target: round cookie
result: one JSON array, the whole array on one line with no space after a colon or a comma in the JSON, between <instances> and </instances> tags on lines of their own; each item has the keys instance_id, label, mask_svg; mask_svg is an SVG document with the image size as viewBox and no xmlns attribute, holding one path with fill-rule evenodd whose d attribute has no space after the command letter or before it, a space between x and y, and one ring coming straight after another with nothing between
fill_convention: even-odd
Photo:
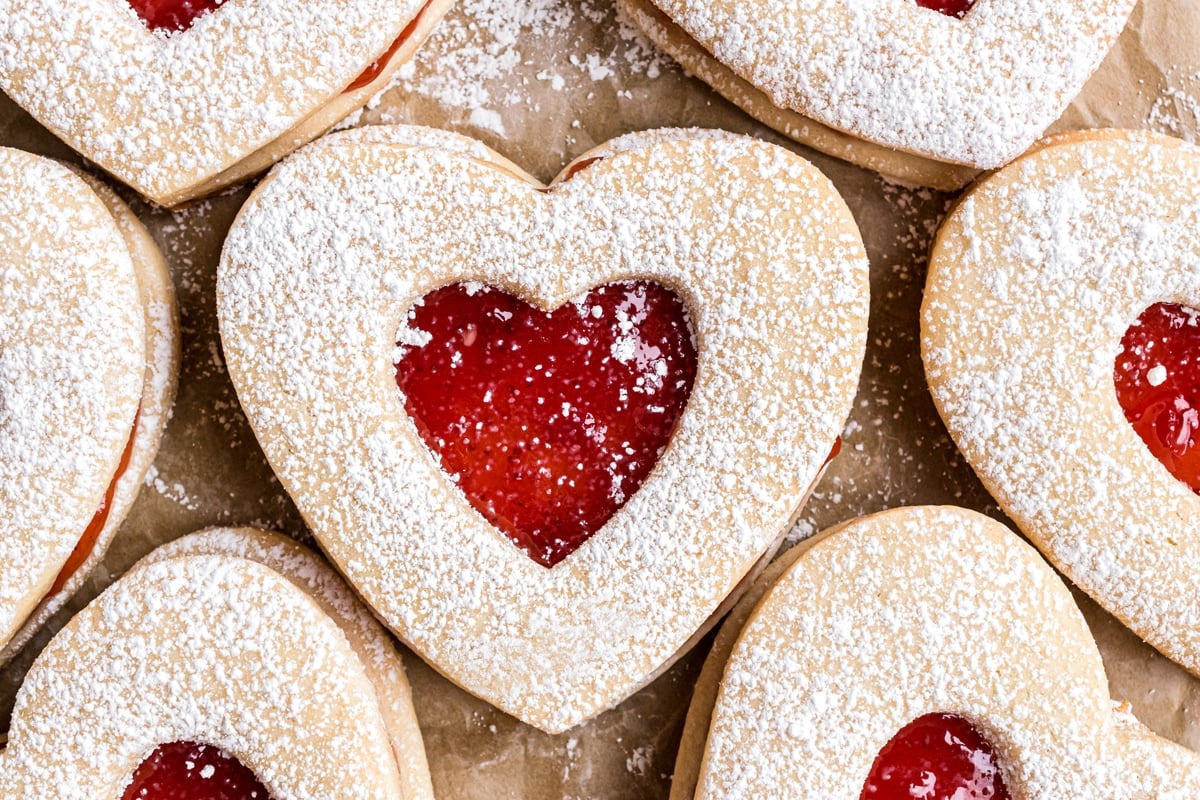
<instances>
[{"instance_id":1,"label":"round cookie","mask_svg":"<svg viewBox=\"0 0 1200 800\"><path fill-rule=\"evenodd\" d=\"M82 0L64 5L45 0L0 2L0 88L72 148L162 206L175 206L249 178L324 132L387 86L396 70L410 59L452 4L452 0L319 0L299 4L278 0L232 0L190 22L187 30L151 29L126 0Z\"/></svg>"},{"instance_id":2,"label":"round cookie","mask_svg":"<svg viewBox=\"0 0 1200 800\"><path fill-rule=\"evenodd\" d=\"M15 150L0 149L0 177L5 185L0 264L5 300L0 317L0 442L6 468L0 494L0 662L8 660L79 587L102 555L134 500L156 452L174 397L179 358L177 315L173 289L162 255L131 211L108 188L53 161Z\"/></svg>"},{"instance_id":3,"label":"round cookie","mask_svg":"<svg viewBox=\"0 0 1200 800\"><path fill-rule=\"evenodd\" d=\"M853 220L830 184L806 162L776 147L742 137L675 132L637 136L584 156L548 188L472 141L419 128L377 128L331 137L277 168L244 208L227 241L219 274L218 301L224 350L241 401L276 472L330 556L390 628L449 679L527 722L552 732L567 729L627 697L689 647L781 538L829 454L852 400L862 356L868 300L867 263ZM449 284L492 285L549 311L599 285L650 280L675 292L687 309L699 361L695 381L671 441L640 488L598 532L551 570L534 562L466 501L422 439L396 386L397 341L410 309L431 291Z\"/></svg>"},{"instance_id":4,"label":"round cookie","mask_svg":"<svg viewBox=\"0 0 1200 800\"><path fill-rule=\"evenodd\" d=\"M822 0L801 5L760 0L743 4L730 0L620 0L629 15L662 48L717 91L763 123L804 144L903 182L948 190L961 188L981 170L996 168L1016 157L1046 131L1081 89L1120 32L1135 3L1082 0L1049 4L1028 0L978 0L961 20L897 0Z\"/></svg>"},{"instance_id":5,"label":"round cookie","mask_svg":"<svg viewBox=\"0 0 1200 800\"><path fill-rule=\"evenodd\" d=\"M0 791L5 796L105 797L119 795L140 763L161 744L195 741L219 748L250 768L274 798L352 797L409 800L434 797L401 661L386 633L319 557L285 537L254 530L206 530L156 550L72 620L37 659L19 692L6 750L0 754Z\"/></svg>"},{"instance_id":6,"label":"round cookie","mask_svg":"<svg viewBox=\"0 0 1200 800\"><path fill-rule=\"evenodd\" d=\"M1126 331L1146 308L1161 301L1200 308L1200 209L1195 190L1200 174L1200 150L1176 140L1145 133L1109 131L1057 136L971 190L943 223L932 253L922 317L922 349L931 392L953 438L992 495L1034 544L1072 581L1161 652L1200 675L1200 594L1194 578L1200 568L1200 498L1158 461L1126 419L1114 386L1114 368Z\"/></svg>"},{"instance_id":7,"label":"round cookie","mask_svg":"<svg viewBox=\"0 0 1200 800\"><path fill-rule=\"evenodd\" d=\"M1188 798L1200 791L1200 756L1154 735L1110 703L1101 658L1068 589L1036 553L1000 524L961 508L920 507L889 511L837 526L785 554L743 600L721 631L693 698L674 778L671 799L820 797L859 800L884 746L909 723L930 713L953 714L968 721L991 745L1004 783L1013 799L1048 800L1065 797Z\"/></svg>"}]
</instances>

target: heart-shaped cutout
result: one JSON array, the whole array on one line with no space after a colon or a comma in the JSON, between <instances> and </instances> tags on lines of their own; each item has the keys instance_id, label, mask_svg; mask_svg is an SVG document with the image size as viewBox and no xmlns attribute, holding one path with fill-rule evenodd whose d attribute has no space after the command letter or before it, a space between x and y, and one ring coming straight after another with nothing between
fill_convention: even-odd
<instances>
[{"instance_id":1,"label":"heart-shaped cutout","mask_svg":"<svg viewBox=\"0 0 1200 800\"><path fill-rule=\"evenodd\" d=\"M298 147L319 136L378 92L416 51L453 0L251 0L229 0L219 5L212 0L79 0L10 0L0 4L0 88L68 145L156 203L173 206L255 175Z\"/></svg>"},{"instance_id":2,"label":"heart-shaped cutout","mask_svg":"<svg viewBox=\"0 0 1200 800\"><path fill-rule=\"evenodd\" d=\"M234 757L214 747L192 742L178 742L160 746L136 768L122 796L122 800L271 800L266 788L252 771Z\"/></svg>"},{"instance_id":3,"label":"heart-shaped cutout","mask_svg":"<svg viewBox=\"0 0 1200 800\"><path fill-rule=\"evenodd\" d=\"M200 16L219 8L226 0L126 0L147 25L151 29L172 32L187 31Z\"/></svg>"},{"instance_id":4,"label":"heart-shaped cutout","mask_svg":"<svg viewBox=\"0 0 1200 800\"><path fill-rule=\"evenodd\" d=\"M945 506L891 510L832 528L784 554L738 605L718 635L699 680L684 731L671 799L818 797L839 800L890 799L891 795L863 791L900 736L921 746L925 727L964 743L935 743L960 763L965 750L982 778L995 768L1000 777L978 791L941 794L939 773L924 775L915 791L895 797L949 800L1018 797L1024 800L1190 798L1200 793L1200 756L1152 733L1112 703L1099 652L1068 588L1034 550L1002 525L975 512Z\"/></svg>"},{"instance_id":5,"label":"heart-shaped cutout","mask_svg":"<svg viewBox=\"0 0 1200 800\"><path fill-rule=\"evenodd\" d=\"M780 7L765 0L737 3L724 0L621 0L627 12L656 43L721 94L764 123L809 146L906 182L946 189L962 188L979 170L997 168L1024 152L1062 113L1100 63L1136 4L1133 0L1066 0L1051 4L1036 0L990 0L972 5L961 0L820 0Z\"/></svg>"},{"instance_id":6,"label":"heart-shaped cutout","mask_svg":"<svg viewBox=\"0 0 1200 800\"><path fill-rule=\"evenodd\" d=\"M563 731L623 699L676 658L783 535L831 450L854 395L865 339L868 287L865 255L853 220L827 180L804 160L769 144L724 134L653 132L619 140L581 158L591 165L549 189L477 142L425 128L369 128L328 138L274 171L244 208L226 243L217 281L223 348L241 402L276 473L325 549L391 629L457 684L540 728ZM642 485L597 533L551 570L533 562L473 508L424 443L395 382L396 336L407 310L434 289L464 282L496 287L542 309L554 309L599 287L630 281L649 281L676 293L688 310L697 356L696 380L673 437Z\"/></svg>"},{"instance_id":7,"label":"heart-shaped cutout","mask_svg":"<svg viewBox=\"0 0 1200 800\"><path fill-rule=\"evenodd\" d=\"M976 186L946 218L932 253L922 316L922 350L931 391L952 438L1004 511L1066 576L1158 650L1200 675L1200 628L1190 622L1200 613L1199 496L1165 467L1129 423L1113 383L1164 381L1157 389L1172 386L1166 352L1123 378L1122 339L1154 336L1158 323L1140 332L1129 328L1152 306L1163 303L1200 308L1200 217L1191 188L1200 182L1200 150L1170 138L1135 132L1090 132L1059 136Z\"/></svg>"},{"instance_id":8,"label":"heart-shaped cutout","mask_svg":"<svg viewBox=\"0 0 1200 800\"><path fill-rule=\"evenodd\" d=\"M486 287L451 285L425 296L409 315L397 367L397 380L419 432L475 508L542 566L553 567L599 530L642 484L667 445L690 394L696 371L696 355L681 300L662 286L642 282L601 286L550 313L536 308L511 295Z\"/></svg>"},{"instance_id":9,"label":"heart-shaped cutout","mask_svg":"<svg viewBox=\"0 0 1200 800\"><path fill-rule=\"evenodd\" d=\"M1176 304L1159 303L1148 308L1128 330L1122 340L1122 347L1115 364L1114 377L1118 399L1127 419L1153 454L1172 474L1195 492L1200 493L1200 448L1196 445L1200 431L1200 311Z\"/></svg>"},{"instance_id":10,"label":"heart-shaped cutout","mask_svg":"<svg viewBox=\"0 0 1200 800\"><path fill-rule=\"evenodd\" d=\"M906 725L887 743L876 758L863 789L861 800L1010 800L990 744L969 722L960 716L936 713L923 716Z\"/></svg>"},{"instance_id":11,"label":"heart-shaped cutout","mask_svg":"<svg viewBox=\"0 0 1200 800\"><path fill-rule=\"evenodd\" d=\"M917 4L922 7L937 11L948 16L961 19L973 6L976 0L916 0Z\"/></svg>"},{"instance_id":12,"label":"heart-shaped cutout","mask_svg":"<svg viewBox=\"0 0 1200 800\"><path fill-rule=\"evenodd\" d=\"M322 559L286 537L253 530L206 530L157 549L70 621L35 661L18 692L6 749L0 753L0 796L81 799L159 797L234 800L369 798L376 800L432 800L432 790L402 662L385 632Z\"/></svg>"},{"instance_id":13,"label":"heart-shaped cutout","mask_svg":"<svg viewBox=\"0 0 1200 800\"><path fill-rule=\"evenodd\" d=\"M102 556L134 500L155 454L173 400L179 357L174 291L162 255L135 216L109 189L55 162L16 150L0 149L0 183L4 187L0 244L5 301L0 312L0 447L6 455L0 495L0 663L6 662L79 587ZM93 343L81 350L79 340Z\"/></svg>"}]
</instances>

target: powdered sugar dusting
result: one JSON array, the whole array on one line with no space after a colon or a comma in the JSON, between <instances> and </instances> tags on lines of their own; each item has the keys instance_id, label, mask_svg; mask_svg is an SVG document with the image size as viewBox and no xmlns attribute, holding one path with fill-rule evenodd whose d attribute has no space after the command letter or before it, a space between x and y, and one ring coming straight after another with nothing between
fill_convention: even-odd
<instances>
[{"instance_id":1,"label":"powdered sugar dusting","mask_svg":"<svg viewBox=\"0 0 1200 800\"><path fill-rule=\"evenodd\" d=\"M246 560L215 556L170 559L138 569L109 589L56 636L29 672L18 696L6 751L0 754L0 795L7 797L52 797L81 800L110 796L127 782L137 764L161 742L201 741L230 753L255 772L275 797L311 798L348 797L383 800L400 796L397 769L370 682L340 630L309 597L272 570Z\"/></svg>"},{"instance_id":2,"label":"powdered sugar dusting","mask_svg":"<svg viewBox=\"0 0 1200 800\"><path fill-rule=\"evenodd\" d=\"M1134 7L1132 0L1082 0L1048 3L1037 0L980 0L961 21L897 0L758 0L750 4L714 0L653 0L655 4L716 58L767 95L772 103L864 140L942 161L982 168L996 168L1018 155L1053 123L1097 67Z\"/></svg>"},{"instance_id":3,"label":"powdered sugar dusting","mask_svg":"<svg viewBox=\"0 0 1200 800\"><path fill-rule=\"evenodd\" d=\"M1195 672L1200 672L1200 593L1194 577L1200 569L1200 500L1157 461L1125 419L1114 389L1113 368L1127 327L1149 306L1160 301L1200 307L1200 151L1177 141L1146 134L1114 133L1070 137L1014 164L969 195L947 221L934 253L923 315L923 348L931 389L955 441L1003 508L1067 576L1154 646Z\"/></svg>"},{"instance_id":4,"label":"powdered sugar dusting","mask_svg":"<svg viewBox=\"0 0 1200 800\"><path fill-rule=\"evenodd\" d=\"M66 4L45 0L4 0L0 5L0 86L35 117L72 146L149 196L170 197L204 181L277 139L342 91L394 41L425 3L421 0L331 0L231 2L197 20L189 31L172 35L152 33L127 3L110 0L78 0Z\"/></svg>"},{"instance_id":5,"label":"powdered sugar dusting","mask_svg":"<svg viewBox=\"0 0 1200 800\"><path fill-rule=\"evenodd\" d=\"M1101 658L1068 589L1038 555L1000 524L963 509L926 507L895 510L852 522L800 554L762 599L726 665L696 798L816 797L857 800L879 749L903 726L926 713L951 713L967 718L992 744L1009 790L1021 798L1126 797L1188 798L1200 791L1200 758L1112 713Z\"/></svg>"},{"instance_id":6,"label":"powdered sugar dusting","mask_svg":"<svg viewBox=\"0 0 1200 800\"><path fill-rule=\"evenodd\" d=\"M743 138L663 138L609 157L546 194L502 171L441 149L405 147L407 129L395 129L392 145L335 138L281 168L249 202L225 247L218 294L223 338L233 380L269 459L327 550L389 626L459 684L546 729L563 730L626 696L672 658L783 530L828 453L854 392L865 335L867 284L865 255L847 211L813 167L782 149ZM690 308L700 353L699 374L674 438L643 489L594 537L552 571L531 562L468 507L420 441L391 378L396 330L413 301L437 285L473 279L556 306L592 286L637 278L653 280L676 291Z\"/></svg>"},{"instance_id":7,"label":"powdered sugar dusting","mask_svg":"<svg viewBox=\"0 0 1200 800\"><path fill-rule=\"evenodd\" d=\"M6 642L38 602L84 532L111 481L133 425L145 370L145 328L133 265L121 234L105 207L79 178L57 163L14 150L0 149L0 172L5 190L0 195L0 378L0 462L5 466L0 483L0 561L0 642Z\"/></svg>"}]
</instances>

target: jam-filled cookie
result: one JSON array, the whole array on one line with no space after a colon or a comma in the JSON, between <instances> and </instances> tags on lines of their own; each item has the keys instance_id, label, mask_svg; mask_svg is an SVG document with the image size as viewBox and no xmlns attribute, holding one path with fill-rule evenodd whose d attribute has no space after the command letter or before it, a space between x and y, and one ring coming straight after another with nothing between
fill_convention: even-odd
<instances>
[{"instance_id":1,"label":"jam-filled cookie","mask_svg":"<svg viewBox=\"0 0 1200 800\"><path fill-rule=\"evenodd\" d=\"M285 537L258 530L207 530L158 549L74 618L37 659L18 693L6 750L0 754L0 796L90 800L99 797L245 800L351 798L378 800L433 800L430 780L402 662L387 634L321 558Z\"/></svg>"},{"instance_id":2,"label":"jam-filled cookie","mask_svg":"<svg viewBox=\"0 0 1200 800\"><path fill-rule=\"evenodd\" d=\"M679 131L633 135L584 155L548 187L473 140L425 129L379 127L327 138L278 167L247 202L226 243L218 278L222 344L239 397L273 467L329 555L391 629L449 679L545 731L562 731L621 701L673 661L779 542L833 448L852 401L863 355L869 291L866 256L853 219L831 185L809 163L780 148L741 136Z\"/></svg>"},{"instance_id":3,"label":"jam-filled cookie","mask_svg":"<svg viewBox=\"0 0 1200 800\"><path fill-rule=\"evenodd\" d=\"M321 134L385 87L395 71L412 56L454 0L146 0L0 0L0 87L59 138L121 180L160 204L173 206L255 175L283 156Z\"/></svg>"},{"instance_id":4,"label":"jam-filled cookie","mask_svg":"<svg viewBox=\"0 0 1200 800\"><path fill-rule=\"evenodd\" d=\"M76 591L101 557L134 500L156 452L173 401L179 358L177 318L173 288L162 256L145 228L112 191L56 162L16 150L0 148L0 293L0 449L5 467L0 474L0 661L6 660Z\"/></svg>"},{"instance_id":5,"label":"jam-filled cookie","mask_svg":"<svg viewBox=\"0 0 1200 800\"><path fill-rule=\"evenodd\" d=\"M1200 675L1200 496L1200 195L1200 150L1177 140L1145 133L1109 131L1058 136L971 190L943 224L933 249L922 317L922 348L931 392L955 442L1006 513L1067 577L1161 652Z\"/></svg>"},{"instance_id":6,"label":"jam-filled cookie","mask_svg":"<svg viewBox=\"0 0 1200 800\"><path fill-rule=\"evenodd\" d=\"M904 182L946 189L960 188L981 170L997 168L1017 156L1045 132L1084 85L1122 29L1135 4L1132 0L887 0L814 0L804 3L719 0L621 0L627 11L655 42L713 88L765 124L806 145Z\"/></svg>"},{"instance_id":7,"label":"jam-filled cookie","mask_svg":"<svg viewBox=\"0 0 1200 800\"><path fill-rule=\"evenodd\" d=\"M784 554L745 597L723 627L701 675L685 729L671 799L820 797L832 800L961 800L965 798L1060 800L1064 798L1192 798L1200 791L1200 756L1154 735L1110 700L1101 657L1069 590L1036 552L998 522L964 509L923 507L889 511L838 526Z\"/></svg>"}]
</instances>

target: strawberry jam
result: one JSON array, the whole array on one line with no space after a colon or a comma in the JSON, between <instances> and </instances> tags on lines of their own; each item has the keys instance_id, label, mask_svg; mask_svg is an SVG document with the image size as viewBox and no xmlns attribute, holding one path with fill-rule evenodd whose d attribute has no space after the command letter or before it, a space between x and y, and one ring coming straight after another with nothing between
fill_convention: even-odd
<instances>
[{"instance_id":1,"label":"strawberry jam","mask_svg":"<svg viewBox=\"0 0 1200 800\"><path fill-rule=\"evenodd\" d=\"M1200 432L1200 311L1179 305L1162 303L1150 306L1127 331L1122 341L1122 350L1115 361L1114 378L1118 400L1126 417L1155 457L1178 479L1200 494L1200 448L1196 445Z\"/></svg>"},{"instance_id":2,"label":"strawberry jam","mask_svg":"<svg viewBox=\"0 0 1200 800\"><path fill-rule=\"evenodd\" d=\"M269 800L270 795L253 773L238 760L211 746L187 742L177 742L158 747L135 771L131 782L122 794L122 800Z\"/></svg>"},{"instance_id":3,"label":"strawberry jam","mask_svg":"<svg viewBox=\"0 0 1200 800\"><path fill-rule=\"evenodd\" d=\"M188 30L199 17L220 7L226 0L128 0L129 3L151 30L164 30L168 32L176 32Z\"/></svg>"},{"instance_id":4,"label":"strawberry jam","mask_svg":"<svg viewBox=\"0 0 1200 800\"><path fill-rule=\"evenodd\" d=\"M429 293L410 313L397 367L397 380L419 433L476 509L538 563L550 568L575 550L609 520L640 487L669 441L690 394L698 362L682 302L672 291L651 282L630 282L603 286L548 313L496 289L456 284Z\"/></svg>"},{"instance_id":5,"label":"strawberry jam","mask_svg":"<svg viewBox=\"0 0 1200 800\"><path fill-rule=\"evenodd\" d=\"M861 800L1008 800L1009 796L989 744L973 726L961 717L945 714L930 714L917 719L900 730L881 750L874 763L861 796Z\"/></svg>"},{"instance_id":6,"label":"strawberry jam","mask_svg":"<svg viewBox=\"0 0 1200 800\"><path fill-rule=\"evenodd\" d=\"M922 7L937 11L950 17L963 18L973 5L976 0L916 0L917 4Z\"/></svg>"}]
</instances>

